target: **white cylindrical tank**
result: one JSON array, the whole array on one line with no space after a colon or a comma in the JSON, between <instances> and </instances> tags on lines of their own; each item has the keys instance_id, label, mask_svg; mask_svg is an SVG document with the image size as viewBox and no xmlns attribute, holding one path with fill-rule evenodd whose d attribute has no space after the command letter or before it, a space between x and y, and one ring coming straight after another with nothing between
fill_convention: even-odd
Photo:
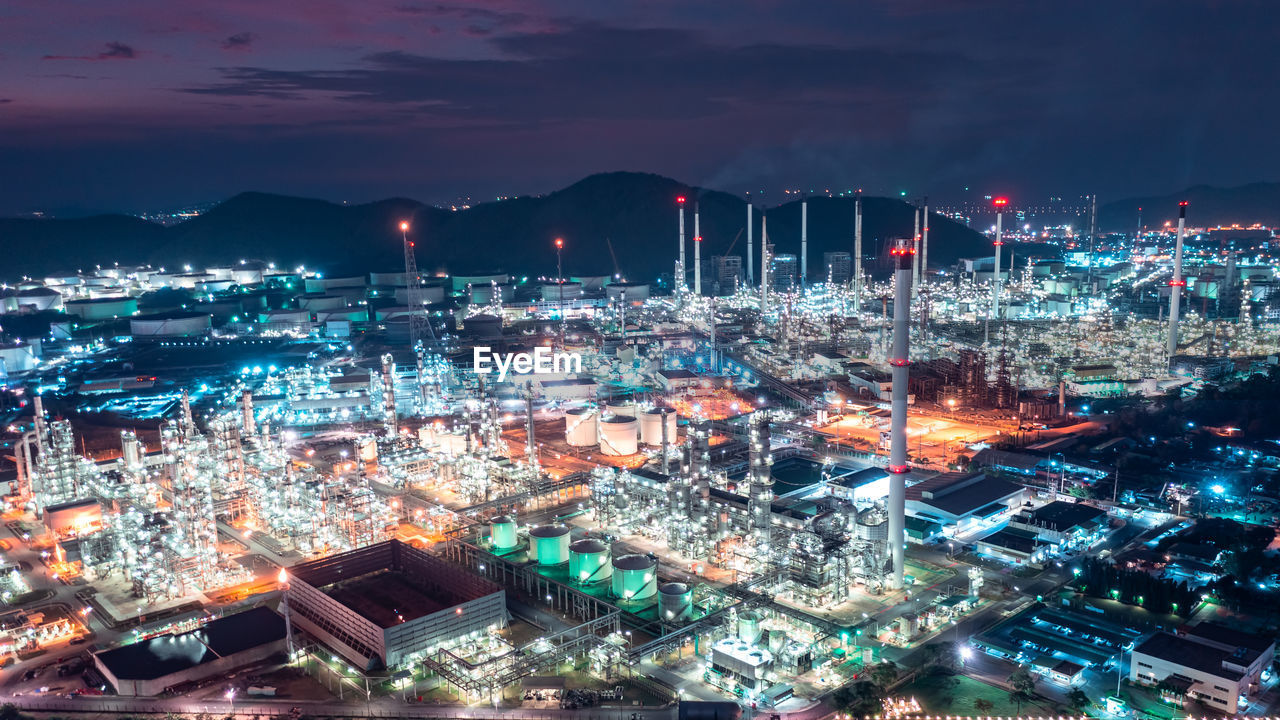
<instances>
[{"instance_id":1,"label":"white cylindrical tank","mask_svg":"<svg viewBox=\"0 0 1280 720\"><path fill-rule=\"evenodd\" d=\"M515 547L518 543L517 538L517 525L514 519L508 516L499 516L492 519L490 524L492 541L495 549L500 550L508 550Z\"/></svg>"},{"instance_id":2,"label":"white cylindrical tank","mask_svg":"<svg viewBox=\"0 0 1280 720\"><path fill-rule=\"evenodd\" d=\"M662 442L662 424L667 424L667 442L672 445L676 445L677 413L672 408L652 408L641 413L639 418L640 424L640 438L642 443L652 446L660 446Z\"/></svg>"},{"instance_id":3,"label":"white cylindrical tank","mask_svg":"<svg viewBox=\"0 0 1280 720\"><path fill-rule=\"evenodd\" d=\"M569 558L570 530L566 525L543 525L531 529L529 533L530 541L530 559L537 561L539 565L555 565L567 562Z\"/></svg>"},{"instance_id":4,"label":"white cylindrical tank","mask_svg":"<svg viewBox=\"0 0 1280 720\"><path fill-rule=\"evenodd\" d=\"M607 298L612 301L625 300L629 302L644 300L648 298L650 293L650 286L645 283L614 283L609 285L605 289Z\"/></svg>"},{"instance_id":5,"label":"white cylindrical tank","mask_svg":"<svg viewBox=\"0 0 1280 720\"><path fill-rule=\"evenodd\" d=\"M580 408L573 408L567 411L565 417L565 437L568 444L575 447L585 447L597 444L598 440L598 416L595 407L588 406Z\"/></svg>"},{"instance_id":6,"label":"white cylindrical tank","mask_svg":"<svg viewBox=\"0 0 1280 720\"><path fill-rule=\"evenodd\" d=\"M671 582L662 584L658 589L659 605L659 619L664 622L670 622L690 619L692 615L692 590L687 584Z\"/></svg>"},{"instance_id":7,"label":"white cylindrical tank","mask_svg":"<svg viewBox=\"0 0 1280 720\"><path fill-rule=\"evenodd\" d=\"M613 560L612 591L615 597L625 600L639 600L652 597L657 591L657 560L649 556L637 554L622 555Z\"/></svg>"},{"instance_id":8,"label":"white cylindrical tank","mask_svg":"<svg viewBox=\"0 0 1280 720\"><path fill-rule=\"evenodd\" d=\"M616 415L600 420L600 449L602 454L614 456L632 455L638 453L638 420L633 417Z\"/></svg>"},{"instance_id":9,"label":"white cylindrical tank","mask_svg":"<svg viewBox=\"0 0 1280 720\"><path fill-rule=\"evenodd\" d=\"M569 577L571 581L586 584L606 580L612 577L613 567L609 559L609 549L606 543L598 539L592 538L585 538L572 543L569 547Z\"/></svg>"},{"instance_id":10,"label":"white cylindrical tank","mask_svg":"<svg viewBox=\"0 0 1280 720\"><path fill-rule=\"evenodd\" d=\"M750 645L754 645L759 639L761 635L761 620L759 615L752 611L748 611L741 614L738 619L738 636L741 641Z\"/></svg>"},{"instance_id":11,"label":"white cylindrical tank","mask_svg":"<svg viewBox=\"0 0 1280 720\"><path fill-rule=\"evenodd\" d=\"M625 401L613 402L607 403L606 408L608 412L614 415L632 417L636 417L637 411L634 402Z\"/></svg>"},{"instance_id":12,"label":"white cylindrical tank","mask_svg":"<svg viewBox=\"0 0 1280 720\"><path fill-rule=\"evenodd\" d=\"M785 646L787 637L784 631L776 628L773 628L768 631L768 644L770 651L776 655L780 654Z\"/></svg>"},{"instance_id":13,"label":"white cylindrical tank","mask_svg":"<svg viewBox=\"0 0 1280 720\"><path fill-rule=\"evenodd\" d=\"M482 284L480 285L475 285L470 288L470 302L474 304L487 304L495 301L495 298L499 302L510 302L514 296L514 287L506 284L502 285Z\"/></svg>"},{"instance_id":14,"label":"white cylindrical tank","mask_svg":"<svg viewBox=\"0 0 1280 720\"><path fill-rule=\"evenodd\" d=\"M582 296L582 284L577 282L568 281L560 284L554 283L547 283L542 285L540 289L541 293L541 299L546 302L560 302L563 292L563 300L567 303Z\"/></svg>"}]
</instances>

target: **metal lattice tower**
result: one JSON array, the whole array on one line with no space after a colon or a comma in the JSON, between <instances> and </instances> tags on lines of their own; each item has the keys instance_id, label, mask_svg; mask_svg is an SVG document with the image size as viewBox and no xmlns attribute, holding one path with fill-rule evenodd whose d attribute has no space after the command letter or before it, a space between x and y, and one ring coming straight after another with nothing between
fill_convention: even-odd
<instances>
[{"instance_id":1,"label":"metal lattice tower","mask_svg":"<svg viewBox=\"0 0 1280 720\"><path fill-rule=\"evenodd\" d=\"M436 341L435 334L424 309L425 297L422 286L422 279L417 267L415 252L415 243L406 236L410 225L406 220L400 223L403 242L405 270L405 280L407 288L406 301L409 308L409 324L411 348L416 349L420 344L434 345Z\"/></svg>"}]
</instances>

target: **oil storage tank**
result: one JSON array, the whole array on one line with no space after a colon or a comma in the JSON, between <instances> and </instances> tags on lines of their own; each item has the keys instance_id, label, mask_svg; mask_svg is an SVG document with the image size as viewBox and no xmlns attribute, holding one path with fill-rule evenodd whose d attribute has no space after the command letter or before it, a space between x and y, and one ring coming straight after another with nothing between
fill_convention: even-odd
<instances>
[{"instance_id":1,"label":"oil storage tank","mask_svg":"<svg viewBox=\"0 0 1280 720\"><path fill-rule=\"evenodd\" d=\"M499 516L492 519L490 524L491 538L494 548L500 551L512 549L517 546L517 525L514 519L508 516Z\"/></svg>"},{"instance_id":2,"label":"oil storage tank","mask_svg":"<svg viewBox=\"0 0 1280 720\"><path fill-rule=\"evenodd\" d=\"M565 438L568 445L576 447L583 447L595 445L598 441L598 416L595 408L590 406L569 409L565 415Z\"/></svg>"},{"instance_id":3,"label":"oil storage tank","mask_svg":"<svg viewBox=\"0 0 1280 720\"><path fill-rule=\"evenodd\" d=\"M584 584L605 580L612 577L613 569L609 556L609 549L606 543L598 539L592 538L585 538L572 543L569 547L569 576L572 581Z\"/></svg>"},{"instance_id":4,"label":"oil storage tank","mask_svg":"<svg viewBox=\"0 0 1280 720\"><path fill-rule=\"evenodd\" d=\"M532 528L529 532L530 545L529 559L537 561L539 565L555 565L567 562L569 558L570 530L566 525L544 525Z\"/></svg>"},{"instance_id":5,"label":"oil storage tank","mask_svg":"<svg viewBox=\"0 0 1280 720\"><path fill-rule=\"evenodd\" d=\"M640 424L640 439L645 445L658 446L662 445L662 427L664 423L667 427L667 442L672 445L676 444L677 414L673 408L652 408L641 413L639 418Z\"/></svg>"},{"instance_id":6,"label":"oil storage tank","mask_svg":"<svg viewBox=\"0 0 1280 720\"><path fill-rule=\"evenodd\" d=\"M638 452L637 438L638 434L638 423L637 418L617 415L600 420L600 449L602 454L616 456L631 455Z\"/></svg>"},{"instance_id":7,"label":"oil storage tank","mask_svg":"<svg viewBox=\"0 0 1280 720\"><path fill-rule=\"evenodd\" d=\"M612 591L615 597L625 600L639 600L649 598L657 593L657 561L653 557L639 554L627 554L613 560Z\"/></svg>"},{"instance_id":8,"label":"oil storage tank","mask_svg":"<svg viewBox=\"0 0 1280 720\"><path fill-rule=\"evenodd\" d=\"M659 605L659 619L666 622L686 620L692 618L692 589L684 583L671 582L662 584L658 589Z\"/></svg>"}]
</instances>

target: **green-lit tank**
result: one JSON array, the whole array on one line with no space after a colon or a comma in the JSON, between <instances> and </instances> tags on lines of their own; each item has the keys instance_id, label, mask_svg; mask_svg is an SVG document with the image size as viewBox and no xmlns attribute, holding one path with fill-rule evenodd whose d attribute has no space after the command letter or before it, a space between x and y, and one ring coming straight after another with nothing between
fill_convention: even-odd
<instances>
[{"instance_id":1,"label":"green-lit tank","mask_svg":"<svg viewBox=\"0 0 1280 720\"><path fill-rule=\"evenodd\" d=\"M619 556L613 562L612 591L615 597L625 600L639 600L649 598L657 593L657 560L649 556L637 554Z\"/></svg>"},{"instance_id":2,"label":"green-lit tank","mask_svg":"<svg viewBox=\"0 0 1280 720\"><path fill-rule=\"evenodd\" d=\"M517 534L517 525L514 519L507 516L499 516L491 519L491 540L495 550L504 551L514 548L518 545Z\"/></svg>"},{"instance_id":3,"label":"green-lit tank","mask_svg":"<svg viewBox=\"0 0 1280 720\"><path fill-rule=\"evenodd\" d=\"M609 548L602 540L591 538L587 538L572 543L569 547L569 577L571 581L586 584L606 580L612 577L613 567L609 560Z\"/></svg>"},{"instance_id":4,"label":"green-lit tank","mask_svg":"<svg viewBox=\"0 0 1280 720\"><path fill-rule=\"evenodd\" d=\"M530 559L535 560L541 565L555 565L567 562L569 558L570 530L566 525L543 525L531 529L529 533L530 543Z\"/></svg>"}]
</instances>

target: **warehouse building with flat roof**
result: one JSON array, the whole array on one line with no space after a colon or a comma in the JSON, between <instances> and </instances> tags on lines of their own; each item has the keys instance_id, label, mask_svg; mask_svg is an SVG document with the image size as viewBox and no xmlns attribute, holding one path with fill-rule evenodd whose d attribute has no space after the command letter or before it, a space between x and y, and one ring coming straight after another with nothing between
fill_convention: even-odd
<instances>
[{"instance_id":1,"label":"warehouse building with flat roof","mask_svg":"<svg viewBox=\"0 0 1280 720\"><path fill-rule=\"evenodd\" d=\"M396 540L392 540L289 568L288 604L293 624L311 634L353 665L367 670L400 667L431 648L449 647L494 628L504 627L508 620L504 590L495 583L472 574L422 550Z\"/></svg>"},{"instance_id":2,"label":"warehouse building with flat roof","mask_svg":"<svg viewBox=\"0 0 1280 720\"><path fill-rule=\"evenodd\" d=\"M258 607L246 611L214 620L195 630L180 634L159 636L113 649L98 652L93 655L94 666L121 696L157 696L174 687L225 674L280 654L282 659L286 649L286 626L283 618L268 607Z\"/></svg>"}]
</instances>

